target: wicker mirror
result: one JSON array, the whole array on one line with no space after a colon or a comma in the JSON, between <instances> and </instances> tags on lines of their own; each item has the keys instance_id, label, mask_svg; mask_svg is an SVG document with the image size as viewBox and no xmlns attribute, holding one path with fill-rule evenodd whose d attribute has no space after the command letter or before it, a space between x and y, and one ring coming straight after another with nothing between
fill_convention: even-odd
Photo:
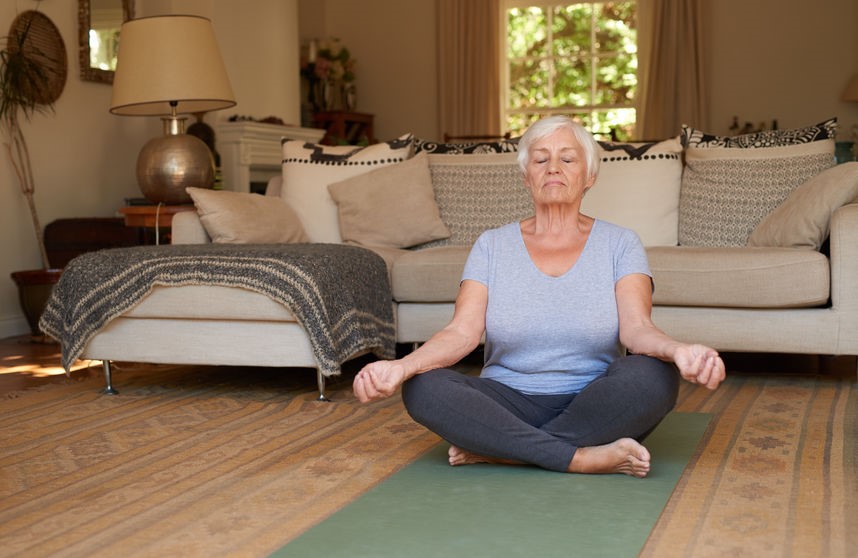
<instances>
[{"instance_id":1,"label":"wicker mirror","mask_svg":"<svg viewBox=\"0 0 858 558\"><path fill-rule=\"evenodd\" d=\"M79 32L79 52L80 74L82 80L106 83L112 83L114 74L118 44L119 29L122 23L134 17L134 0L78 0Z\"/></svg>"}]
</instances>

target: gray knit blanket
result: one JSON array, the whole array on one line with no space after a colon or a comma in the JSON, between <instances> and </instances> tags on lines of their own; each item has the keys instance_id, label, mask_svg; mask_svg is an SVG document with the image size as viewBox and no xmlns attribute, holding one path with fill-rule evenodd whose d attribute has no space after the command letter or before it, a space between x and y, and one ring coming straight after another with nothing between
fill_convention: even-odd
<instances>
[{"instance_id":1,"label":"gray knit blanket","mask_svg":"<svg viewBox=\"0 0 858 558\"><path fill-rule=\"evenodd\" d=\"M360 247L335 244L248 245L199 244L152 246L110 249L83 254L70 262L53 290L39 324L42 331L59 342L62 348L62 365L67 370L82 353L89 340L109 322L137 305L155 286L208 285L245 288L265 295L285 305L307 332L319 368L325 376L339 374L342 363L360 352L370 351L382 358L393 358L395 354L395 332L391 291L385 263L377 254Z\"/></svg>"}]
</instances>

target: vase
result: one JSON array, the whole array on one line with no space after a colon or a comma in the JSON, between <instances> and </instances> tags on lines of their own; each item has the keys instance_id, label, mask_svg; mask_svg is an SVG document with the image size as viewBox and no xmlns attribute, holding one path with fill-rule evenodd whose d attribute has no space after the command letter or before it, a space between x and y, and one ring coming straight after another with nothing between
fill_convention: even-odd
<instances>
[{"instance_id":1,"label":"vase","mask_svg":"<svg viewBox=\"0 0 858 558\"><path fill-rule=\"evenodd\" d=\"M354 83L346 83L343 87L343 94L344 106L346 111L353 112L356 108L356 87Z\"/></svg>"},{"instance_id":2,"label":"vase","mask_svg":"<svg viewBox=\"0 0 858 558\"><path fill-rule=\"evenodd\" d=\"M54 286L59 280L62 274L62 269L40 269L14 272L10 275L18 287L19 302L30 329L31 335L37 336L41 333L38 326L39 320Z\"/></svg>"},{"instance_id":3,"label":"vase","mask_svg":"<svg viewBox=\"0 0 858 558\"><path fill-rule=\"evenodd\" d=\"M854 161L855 160L854 145L854 141L837 141L835 145L835 159L837 164Z\"/></svg>"}]
</instances>

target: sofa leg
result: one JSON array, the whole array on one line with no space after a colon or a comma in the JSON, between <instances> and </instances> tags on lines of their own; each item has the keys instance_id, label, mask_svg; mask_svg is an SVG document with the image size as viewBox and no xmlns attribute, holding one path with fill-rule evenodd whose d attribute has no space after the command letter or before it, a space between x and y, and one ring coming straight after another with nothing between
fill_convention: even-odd
<instances>
[{"instance_id":1,"label":"sofa leg","mask_svg":"<svg viewBox=\"0 0 858 558\"><path fill-rule=\"evenodd\" d=\"M316 400L324 402L331 402L331 400L326 396L325 391L325 378L320 369L317 369L317 383L318 387L319 395Z\"/></svg>"},{"instance_id":2,"label":"sofa leg","mask_svg":"<svg viewBox=\"0 0 858 558\"><path fill-rule=\"evenodd\" d=\"M117 395L119 392L113 388L112 383L112 379L110 361L108 360L103 360L102 365L104 373L106 386L100 393L111 395Z\"/></svg>"}]
</instances>

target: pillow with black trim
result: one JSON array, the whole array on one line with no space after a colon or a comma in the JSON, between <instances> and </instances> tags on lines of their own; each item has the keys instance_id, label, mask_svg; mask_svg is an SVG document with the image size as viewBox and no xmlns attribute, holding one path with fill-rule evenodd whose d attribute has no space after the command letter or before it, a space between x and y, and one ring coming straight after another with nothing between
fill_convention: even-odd
<instances>
[{"instance_id":1,"label":"pillow with black trim","mask_svg":"<svg viewBox=\"0 0 858 558\"><path fill-rule=\"evenodd\" d=\"M791 130L763 132L730 138L706 134L684 125L682 136L686 145L679 206L679 244L691 246L744 246L755 227L799 186L814 176L834 165L836 118L817 125Z\"/></svg>"},{"instance_id":2,"label":"pillow with black trim","mask_svg":"<svg viewBox=\"0 0 858 558\"><path fill-rule=\"evenodd\" d=\"M658 142L627 143L599 141L600 166L596 181L584 196L581 207L582 213L634 230L645 246L675 246L678 241L678 209L682 170L682 146L676 137Z\"/></svg>"},{"instance_id":3,"label":"pillow with black trim","mask_svg":"<svg viewBox=\"0 0 858 558\"><path fill-rule=\"evenodd\" d=\"M403 162L413 155L413 135L405 134L397 139L364 147L350 146L327 146L296 140L284 139L282 145L283 154L282 167L283 182L281 192L281 198L291 205L298 215L311 242L332 243L342 243L342 238L339 229L337 207L328 190L329 185L370 171L376 168Z\"/></svg>"},{"instance_id":4,"label":"pillow with black trim","mask_svg":"<svg viewBox=\"0 0 858 558\"><path fill-rule=\"evenodd\" d=\"M415 153L423 151L434 154L483 154L498 153L517 152L519 138L512 138L495 141L485 141L462 143L443 143L420 139L415 139Z\"/></svg>"},{"instance_id":5,"label":"pillow with black trim","mask_svg":"<svg viewBox=\"0 0 858 558\"><path fill-rule=\"evenodd\" d=\"M837 118L832 118L814 125L800 128L783 130L767 130L734 136L722 136L710 134L686 125L682 126L681 140L684 147L693 147L708 148L715 147L738 148L758 148L773 147L808 143L835 138L837 126Z\"/></svg>"}]
</instances>

